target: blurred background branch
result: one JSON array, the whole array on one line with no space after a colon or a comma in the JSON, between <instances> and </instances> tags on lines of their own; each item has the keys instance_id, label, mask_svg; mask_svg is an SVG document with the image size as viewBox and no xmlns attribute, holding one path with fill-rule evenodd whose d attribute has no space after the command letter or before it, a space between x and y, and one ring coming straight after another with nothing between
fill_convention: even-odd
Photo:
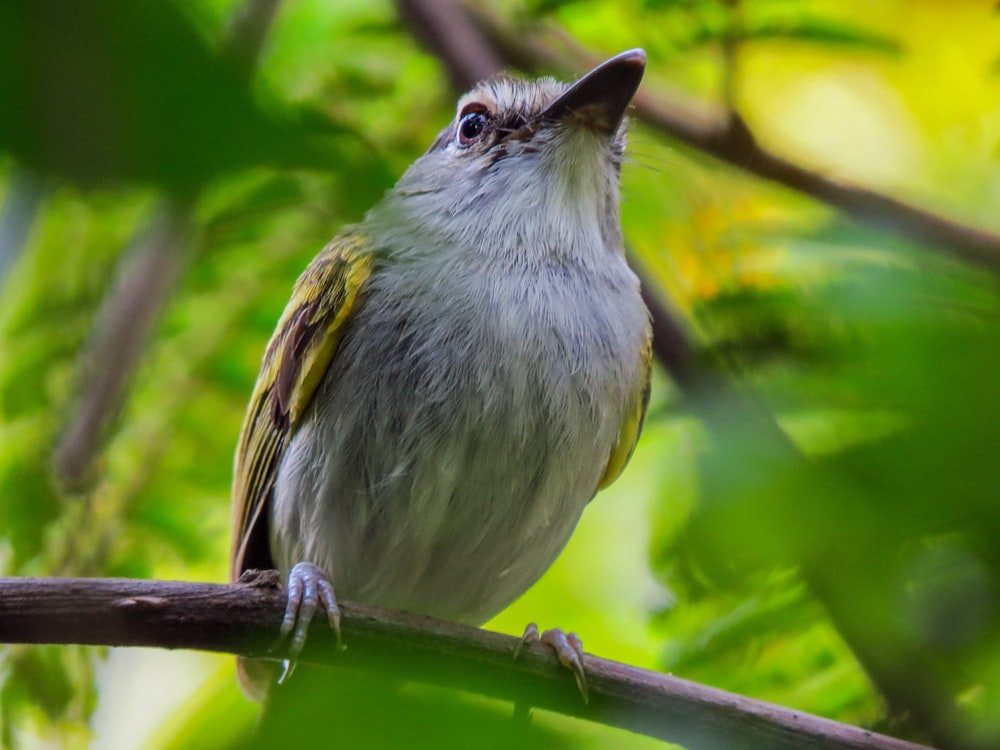
<instances>
[{"instance_id":1,"label":"blurred background branch","mask_svg":"<svg viewBox=\"0 0 1000 750\"><path fill-rule=\"evenodd\" d=\"M135 239L133 248L122 256L117 284L111 288L96 322L90 341L82 355L79 375L81 401L55 450L55 465L58 478L72 489L81 490L88 475L94 480L94 461L103 449L112 421L118 417L127 394L128 383L141 358L150 333L156 326L178 280L192 234L194 197L161 199L153 218Z\"/></svg>"},{"instance_id":2,"label":"blurred background branch","mask_svg":"<svg viewBox=\"0 0 1000 750\"><path fill-rule=\"evenodd\" d=\"M198 201L198 189L163 196L147 226L139 231L130 251L124 254L119 267L117 283L109 289L88 344L82 354L78 376L79 405L69 419L54 453L56 477L71 490L83 491L96 480L94 462L102 451L113 423L119 416L127 398L129 382L140 361L150 336L160 322L164 308L172 295L188 260L194 225L194 214ZM266 41L281 0L247 0L234 14L226 41L225 56L249 82Z\"/></svg>"}]
</instances>

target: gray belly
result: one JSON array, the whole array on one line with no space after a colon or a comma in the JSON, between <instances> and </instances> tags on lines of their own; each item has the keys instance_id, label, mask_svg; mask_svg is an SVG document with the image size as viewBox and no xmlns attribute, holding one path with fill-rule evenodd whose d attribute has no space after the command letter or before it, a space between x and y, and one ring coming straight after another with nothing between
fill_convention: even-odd
<instances>
[{"instance_id":1,"label":"gray belly","mask_svg":"<svg viewBox=\"0 0 1000 750\"><path fill-rule=\"evenodd\" d=\"M506 299L494 289L473 290L471 299L449 290L447 307L417 293L404 295L376 280L349 328L302 424L290 442L277 478L271 515L272 551L284 573L302 559L320 565L330 576L339 597L471 623L482 623L518 597L546 570L564 546L599 481L618 436L624 411L638 389L645 314L632 287L598 302L546 291L545 300ZM428 315L435 306L445 314Z\"/></svg>"}]
</instances>

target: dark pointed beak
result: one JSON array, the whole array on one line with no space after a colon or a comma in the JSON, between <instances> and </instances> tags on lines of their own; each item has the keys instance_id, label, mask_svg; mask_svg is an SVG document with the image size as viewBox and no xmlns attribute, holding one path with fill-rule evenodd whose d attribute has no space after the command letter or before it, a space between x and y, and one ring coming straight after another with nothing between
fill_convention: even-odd
<instances>
[{"instance_id":1,"label":"dark pointed beak","mask_svg":"<svg viewBox=\"0 0 1000 750\"><path fill-rule=\"evenodd\" d=\"M645 69L646 57L644 50L637 48L620 53L599 65L573 84L543 110L539 118L542 122L560 121L572 118L583 122L597 130L609 135L615 133L624 116L625 111L638 88Z\"/></svg>"}]
</instances>

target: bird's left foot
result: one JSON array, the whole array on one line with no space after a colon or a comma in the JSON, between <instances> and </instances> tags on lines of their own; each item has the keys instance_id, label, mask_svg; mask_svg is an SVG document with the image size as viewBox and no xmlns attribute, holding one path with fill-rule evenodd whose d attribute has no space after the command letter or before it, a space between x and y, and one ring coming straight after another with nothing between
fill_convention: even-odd
<instances>
[{"instance_id":1,"label":"bird's left foot","mask_svg":"<svg viewBox=\"0 0 1000 750\"><path fill-rule=\"evenodd\" d=\"M560 628L549 629L539 635L539 629L535 623L529 623L526 628L514 652L515 660L525 645L536 642L540 642L549 646L556 654L561 664L572 672L578 688L583 698L585 704L588 703L588 689L583 660L583 653L582 642L575 632L566 633Z\"/></svg>"}]
</instances>

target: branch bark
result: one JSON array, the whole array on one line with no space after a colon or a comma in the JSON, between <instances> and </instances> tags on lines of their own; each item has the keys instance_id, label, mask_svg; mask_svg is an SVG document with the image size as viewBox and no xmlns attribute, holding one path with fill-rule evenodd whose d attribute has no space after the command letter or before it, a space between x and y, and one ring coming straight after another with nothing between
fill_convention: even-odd
<instances>
[{"instance_id":1,"label":"branch bark","mask_svg":"<svg viewBox=\"0 0 1000 750\"><path fill-rule=\"evenodd\" d=\"M806 747L828 750L928 750L922 746L679 679L589 655L584 658L590 687L590 702L584 705L570 676L548 649L537 644L527 647L516 662L512 657L517 638L409 614L342 602L342 628L347 650L337 652L331 631L315 627L299 662L345 669L376 670L405 680L462 689L611 725L683 745L691 750L768 748L772 750L797 750ZM46 643L198 649L257 657L282 658L271 650L286 603L275 574L269 570L250 583L231 585L115 579L0 578L0 643Z\"/></svg>"}]
</instances>

